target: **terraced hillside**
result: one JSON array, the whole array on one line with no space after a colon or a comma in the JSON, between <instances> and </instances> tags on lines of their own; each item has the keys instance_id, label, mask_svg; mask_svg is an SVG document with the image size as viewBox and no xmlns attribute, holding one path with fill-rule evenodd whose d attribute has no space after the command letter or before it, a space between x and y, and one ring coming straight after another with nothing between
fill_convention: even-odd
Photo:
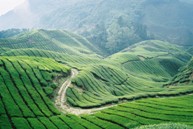
<instances>
[{"instance_id":1,"label":"terraced hillside","mask_svg":"<svg viewBox=\"0 0 193 129\"><path fill-rule=\"evenodd\" d=\"M180 69L179 73L174 76L174 77L168 85L175 85L173 86L177 85L181 85L185 84L183 85L192 84L193 82L193 59L191 59L189 63L185 66Z\"/></svg>"},{"instance_id":2,"label":"terraced hillside","mask_svg":"<svg viewBox=\"0 0 193 129\"><path fill-rule=\"evenodd\" d=\"M84 38L82 37L63 30L33 30L22 33L21 33L13 37L6 39L1 39L0 41L1 49L4 48L19 49L34 48L39 49L48 50L56 52L66 53L70 54L77 55L80 53L85 54L92 54L94 50L94 52L98 52L100 51L88 41Z\"/></svg>"},{"instance_id":3,"label":"terraced hillside","mask_svg":"<svg viewBox=\"0 0 193 129\"><path fill-rule=\"evenodd\" d=\"M151 40L141 42L108 57L102 57L100 50L95 48L90 42L83 38L65 31L57 30L33 30L8 38L0 39L0 109L0 128L27 129L31 128L36 129L104 129L134 128L136 127L143 128L150 124L149 128L159 126L168 127L175 126L192 128L193 124L193 114L192 116L193 107L190 103L193 97L192 74L188 74L192 72L192 55L183 48L163 41ZM189 78L189 83L179 83L174 86L169 83L180 80Z\"/></svg>"}]
</instances>

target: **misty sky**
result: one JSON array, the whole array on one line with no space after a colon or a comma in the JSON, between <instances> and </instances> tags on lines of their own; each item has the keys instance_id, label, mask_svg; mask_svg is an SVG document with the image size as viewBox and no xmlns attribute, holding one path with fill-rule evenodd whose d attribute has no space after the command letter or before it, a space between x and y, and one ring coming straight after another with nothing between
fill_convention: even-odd
<instances>
[{"instance_id":1,"label":"misty sky","mask_svg":"<svg viewBox=\"0 0 193 129\"><path fill-rule=\"evenodd\" d=\"M0 15L2 15L9 11L13 9L20 4L26 0L0 0Z\"/></svg>"}]
</instances>

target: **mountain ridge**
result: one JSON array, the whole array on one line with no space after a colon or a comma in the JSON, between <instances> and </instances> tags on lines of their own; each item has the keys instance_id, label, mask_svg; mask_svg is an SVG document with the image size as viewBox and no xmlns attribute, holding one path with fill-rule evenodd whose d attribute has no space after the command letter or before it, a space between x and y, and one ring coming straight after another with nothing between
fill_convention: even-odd
<instances>
[{"instance_id":1,"label":"mountain ridge","mask_svg":"<svg viewBox=\"0 0 193 129\"><path fill-rule=\"evenodd\" d=\"M164 40L175 44L186 45L192 45L193 30L191 29L193 25L192 23L193 19L189 15L193 11L190 4L186 2L177 0L164 1L134 0L124 0L120 2L112 0L105 1L103 0L99 1L89 0L82 0L70 2L67 0L54 1L50 0L45 5L43 1L30 1L14 11L10 12L6 15L0 17L0 27L1 29L9 27L33 28L66 29L77 33L82 35L99 47L110 54L117 52L131 45L141 41L151 39ZM37 7L34 5L38 2L39 6ZM17 19L16 21L12 22L11 18L12 19ZM54 6L50 9L49 9L51 5ZM30 17L27 19L22 17ZM65 1L67 2L65 5Z\"/></svg>"}]
</instances>

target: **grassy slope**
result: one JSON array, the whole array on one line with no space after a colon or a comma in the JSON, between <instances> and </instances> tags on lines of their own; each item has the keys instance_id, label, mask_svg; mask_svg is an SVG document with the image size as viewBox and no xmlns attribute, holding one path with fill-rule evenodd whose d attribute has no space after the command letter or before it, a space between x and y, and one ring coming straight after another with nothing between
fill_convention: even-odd
<instances>
[{"instance_id":1,"label":"grassy slope","mask_svg":"<svg viewBox=\"0 0 193 129\"><path fill-rule=\"evenodd\" d=\"M78 106L84 108L93 107L97 107L103 105L107 105L111 103L116 103L122 100L131 100L135 98L141 98L152 96L163 96L167 94L176 94L183 89L183 93L190 88L184 89L177 86L175 90L162 86L171 80L174 75L178 73L178 69L184 65L191 57L191 56L180 48L174 45L167 43L159 41L147 41L138 44L132 47L105 59L106 62L101 62L96 65L88 67L87 65L86 70L82 70L79 74L78 77L73 80L73 86L68 89L67 93L68 97L68 101L74 106Z\"/></svg>"},{"instance_id":2,"label":"grassy slope","mask_svg":"<svg viewBox=\"0 0 193 129\"><path fill-rule=\"evenodd\" d=\"M146 41L132 47L105 59L93 54L86 57L84 52L77 51L76 44L69 44L65 43L65 48L62 44L58 45L58 41L65 42L62 38L57 38L57 41L46 38L47 43L58 47L66 51L62 54L59 49L52 50L52 47L38 46L41 42L32 36L30 37L35 40L33 46L20 42L21 50L18 44L13 45L11 41L17 41L12 39L10 40L6 39L7 44L0 42L0 46L6 47L1 50L1 59L0 63L1 71L1 79L0 106L4 108L0 113L0 124L2 128L16 127L17 128L106 128L129 128L141 125L163 123L167 121L176 122L181 122L187 124L192 125L192 116L188 113L193 110L191 105L187 105L193 96L157 99L156 97L164 97L185 95L192 92L192 85L171 87L161 87L166 83L177 73L179 68L185 64L191 56L178 47L164 42L156 41ZM53 84L54 77L59 76L65 76L69 74L69 66L74 67L80 70L79 75L72 81L73 85L67 90L68 101L71 105L85 108L92 107L97 107L103 105L114 103L125 100L134 101L96 113L96 114L77 117L70 115L61 115L55 108L52 103L48 98L52 94L55 87ZM86 43L78 42L78 44L82 44L82 48L93 53L91 49L83 45ZM47 36L46 32L41 30L37 32ZM57 35L62 34L58 32L48 35ZM76 49L76 53L72 54L70 53ZM181 110L177 107L181 107L187 110ZM151 109L157 109L157 114ZM141 102L145 108L141 109ZM69 65L64 67L61 63ZM155 99L142 99L151 97ZM23 39L21 34L19 39ZM189 119L184 119L187 115ZM74 49L68 49L69 47Z\"/></svg>"},{"instance_id":3,"label":"grassy slope","mask_svg":"<svg viewBox=\"0 0 193 129\"><path fill-rule=\"evenodd\" d=\"M1 48L10 48L15 50L16 49L34 48L39 49L48 50L56 52L60 52L65 53L76 55L83 54L94 54L93 51L99 53L99 50L95 47L89 42L84 38L80 36L72 34L66 31L60 30L32 30L25 33L22 33L13 37L5 39L0 39L0 42Z\"/></svg>"},{"instance_id":4,"label":"grassy slope","mask_svg":"<svg viewBox=\"0 0 193 129\"><path fill-rule=\"evenodd\" d=\"M183 85L192 84L193 82L193 59L191 59L188 64L181 68L179 72L174 76L169 84L167 84L167 86L172 85Z\"/></svg>"},{"instance_id":5,"label":"grassy slope","mask_svg":"<svg viewBox=\"0 0 193 129\"><path fill-rule=\"evenodd\" d=\"M156 129L154 128L159 129L192 129L193 127L182 124L171 123L167 123L165 124L151 125L146 126L142 126L138 128L135 129Z\"/></svg>"}]
</instances>

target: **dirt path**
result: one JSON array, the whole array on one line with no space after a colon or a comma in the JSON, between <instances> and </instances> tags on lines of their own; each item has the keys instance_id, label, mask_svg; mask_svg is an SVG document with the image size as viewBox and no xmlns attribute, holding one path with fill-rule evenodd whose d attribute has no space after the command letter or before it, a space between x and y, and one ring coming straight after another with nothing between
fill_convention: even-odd
<instances>
[{"instance_id":1,"label":"dirt path","mask_svg":"<svg viewBox=\"0 0 193 129\"><path fill-rule=\"evenodd\" d=\"M106 106L99 108L86 109L76 108L69 106L66 100L67 99L66 96L66 92L68 88L71 84L71 80L78 75L78 71L76 69L72 69L71 71L71 75L62 85L58 92L57 96L55 100L55 104L58 109L65 113L69 113L77 115L84 114L90 114L95 112L101 110L111 107L113 106Z\"/></svg>"},{"instance_id":2,"label":"dirt path","mask_svg":"<svg viewBox=\"0 0 193 129\"><path fill-rule=\"evenodd\" d=\"M72 69L71 71L71 75L63 84L60 88L56 97L55 102L56 107L61 111L65 113L69 113L77 115L86 114L91 114L97 111L98 111L112 107L117 105L103 105L103 107L87 109L76 108L69 106L67 102L66 101L66 92L68 88L71 84L71 80L78 75L78 71L76 69ZM191 91L186 91L174 94L156 94L149 96L146 97L142 96L135 97L135 99L131 98L125 98L119 101L125 101L129 102L146 98L155 98L160 97L160 98L181 96L186 95L191 95L193 94L193 90Z\"/></svg>"}]
</instances>

